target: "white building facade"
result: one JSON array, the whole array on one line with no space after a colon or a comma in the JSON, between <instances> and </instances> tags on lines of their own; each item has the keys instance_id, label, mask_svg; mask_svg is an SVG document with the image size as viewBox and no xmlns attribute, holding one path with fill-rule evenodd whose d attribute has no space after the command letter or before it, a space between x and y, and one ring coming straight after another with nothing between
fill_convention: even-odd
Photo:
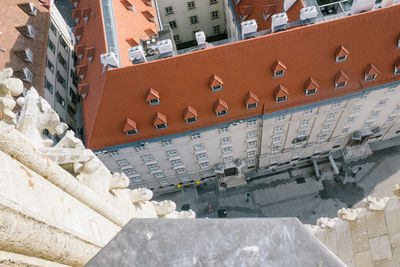
<instances>
[{"instance_id":1,"label":"white building facade","mask_svg":"<svg viewBox=\"0 0 400 267\"><path fill-rule=\"evenodd\" d=\"M60 117L63 122L67 123L70 128L75 131L80 132L83 126L82 119L82 115L77 86L79 81L75 71L74 52L74 48L75 40L72 32L70 28L66 23L54 4L50 8L50 23L48 37L47 53L45 77L45 86L44 97L54 109Z\"/></svg>"},{"instance_id":2,"label":"white building facade","mask_svg":"<svg viewBox=\"0 0 400 267\"><path fill-rule=\"evenodd\" d=\"M400 123L398 119L400 114L400 82L367 89L362 92L278 112L232 122L181 134L153 139L145 143L127 144L96 152L98 156L112 172L124 172L131 180L131 187L145 187L157 191L170 190L188 184L201 183L205 180L217 178L220 185L231 176L236 178L236 182L231 182L232 186L242 183L253 177L264 174L274 169L285 168L305 163L310 164L313 158L320 159L328 157L332 152L342 150L345 157L357 157L357 151L368 151L368 143L392 138L400 135Z\"/></svg>"},{"instance_id":3,"label":"white building facade","mask_svg":"<svg viewBox=\"0 0 400 267\"><path fill-rule=\"evenodd\" d=\"M207 37L213 36L217 36L226 32L223 4L224 0L194 0L188 1L166 0L157 0L158 7L161 21L163 25L169 25L173 32L175 44L187 42L195 40L195 33L199 31L203 31Z\"/></svg>"}]
</instances>

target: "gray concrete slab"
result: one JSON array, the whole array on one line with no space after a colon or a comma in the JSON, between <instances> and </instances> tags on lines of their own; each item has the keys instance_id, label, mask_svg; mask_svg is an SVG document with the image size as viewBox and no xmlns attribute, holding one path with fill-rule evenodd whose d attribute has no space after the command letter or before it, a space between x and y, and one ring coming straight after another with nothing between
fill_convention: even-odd
<instances>
[{"instance_id":1,"label":"gray concrete slab","mask_svg":"<svg viewBox=\"0 0 400 267\"><path fill-rule=\"evenodd\" d=\"M119 232L117 236L98 253L86 266L117 266L121 267L128 266L177 266L181 267L190 266L244 266L254 267L258 266L279 267L308 267L312 266L339 267L346 265L321 243L317 238L310 234L296 218L280 218L266 219L260 218L257 219L133 219Z\"/></svg>"}]
</instances>

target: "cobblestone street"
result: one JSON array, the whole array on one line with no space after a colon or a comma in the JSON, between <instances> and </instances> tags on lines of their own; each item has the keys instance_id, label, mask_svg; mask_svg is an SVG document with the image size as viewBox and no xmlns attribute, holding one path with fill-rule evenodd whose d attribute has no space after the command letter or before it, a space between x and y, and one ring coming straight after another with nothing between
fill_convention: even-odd
<instances>
[{"instance_id":1,"label":"cobblestone street","mask_svg":"<svg viewBox=\"0 0 400 267\"><path fill-rule=\"evenodd\" d=\"M339 208L356 206L366 196L371 195L380 197L392 195L392 186L400 181L400 148L397 144L398 140L389 140L384 143L373 143L369 146L375 152L367 158L345 164L342 158L335 159L338 166L342 171L339 175L334 175L328 161L318 165L324 179L317 181L312 163L300 168L290 168L253 179L247 185L222 191L218 191L216 181L210 181L196 187L185 188L179 191L159 196L155 199L170 199L176 202L178 210L190 208L196 212L198 218L216 218L223 215L224 210L228 218L245 217L297 217L304 223L314 224L319 217L335 217ZM352 172L362 167L360 171L353 177ZM208 211L208 204L211 204L212 212Z\"/></svg>"}]
</instances>

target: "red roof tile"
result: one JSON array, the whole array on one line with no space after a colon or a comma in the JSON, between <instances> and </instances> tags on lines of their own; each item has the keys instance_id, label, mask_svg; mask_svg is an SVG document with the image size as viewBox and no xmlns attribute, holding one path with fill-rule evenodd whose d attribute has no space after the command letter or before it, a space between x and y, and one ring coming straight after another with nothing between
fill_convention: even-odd
<instances>
[{"instance_id":1,"label":"red roof tile","mask_svg":"<svg viewBox=\"0 0 400 267\"><path fill-rule=\"evenodd\" d=\"M96 69L99 59L90 68L86 79L94 89L83 102L87 145L94 150L110 146L184 132L244 118L283 110L359 92L365 87L373 86L393 81L400 80L400 75L393 75L393 65L398 49L393 40L398 36L400 5L390 7L351 16L327 22L291 29L285 31L182 55L141 64L128 66L109 70ZM155 108L143 100L148 88L156 88L163 97L162 103L155 107L168 119L168 128L161 131L155 129L153 124ZM121 132L121 121L128 117L134 118L140 129L139 133L128 137ZM291 69L284 77L275 80L269 70L277 57ZM187 124L182 118L182 111L189 105L195 106L202 119L194 124ZM243 104L243 97L249 89L258 96L262 108L247 110ZM380 75L374 81L362 84L365 68L371 61L379 69ZM318 81L321 90L311 98L304 94L305 81L314 76ZM273 96L275 88L282 83L290 89L290 97L284 102L277 104ZM343 63L338 64L332 56L341 43L352 55ZM210 77L216 73L223 78L224 89L218 92L212 92L209 88ZM215 117L215 105L219 98L229 105L229 114L222 117ZM333 81L341 70L348 79L347 86L335 91ZM93 29L95 16L84 30L99 32L98 28ZM84 39L89 34L85 32ZM98 83L104 78L104 83ZM122 59L123 52L120 47ZM100 38L105 36L95 35ZM99 48L103 45L100 41ZM93 84L92 79L98 84Z\"/></svg>"}]
</instances>

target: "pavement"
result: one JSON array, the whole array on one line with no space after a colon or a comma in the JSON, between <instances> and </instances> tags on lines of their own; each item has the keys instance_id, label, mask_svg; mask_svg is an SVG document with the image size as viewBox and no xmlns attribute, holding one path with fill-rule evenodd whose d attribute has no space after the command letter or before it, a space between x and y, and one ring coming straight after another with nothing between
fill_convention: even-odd
<instances>
[{"instance_id":1,"label":"pavement","mask_svg":"<svg viewBox=\"0 0 400 267\"><path fill-rule=\"evenodd\" d=\"M335 158L336 163L341 171L339 175L334 175L328 162L320 164L319 168L324 179L317 180L312 164L301 168L290 168L249 181L247 185L220 191L215 180L207 182L195 187L185 188L180 191L164 194L153 198L157 200L169 199L176 202L178 212L184 205L184 209L189 207L196 212L198 218L219 218L225 210L226 218L261 217L297 217L304 223L315 224L317 219L321 217L336 217L337 210L358 205L362 199L370 195L378 197L391 196L393 185L400 182L400 147L397 140L390 140L385 144L372 144L371 149L375 152L366 158L353 162L345 163L343 158ZM212 212L208 212L208 204L211 204ZM355 176L351 174L361 168Z\"/></svg>"}]
</instances>

